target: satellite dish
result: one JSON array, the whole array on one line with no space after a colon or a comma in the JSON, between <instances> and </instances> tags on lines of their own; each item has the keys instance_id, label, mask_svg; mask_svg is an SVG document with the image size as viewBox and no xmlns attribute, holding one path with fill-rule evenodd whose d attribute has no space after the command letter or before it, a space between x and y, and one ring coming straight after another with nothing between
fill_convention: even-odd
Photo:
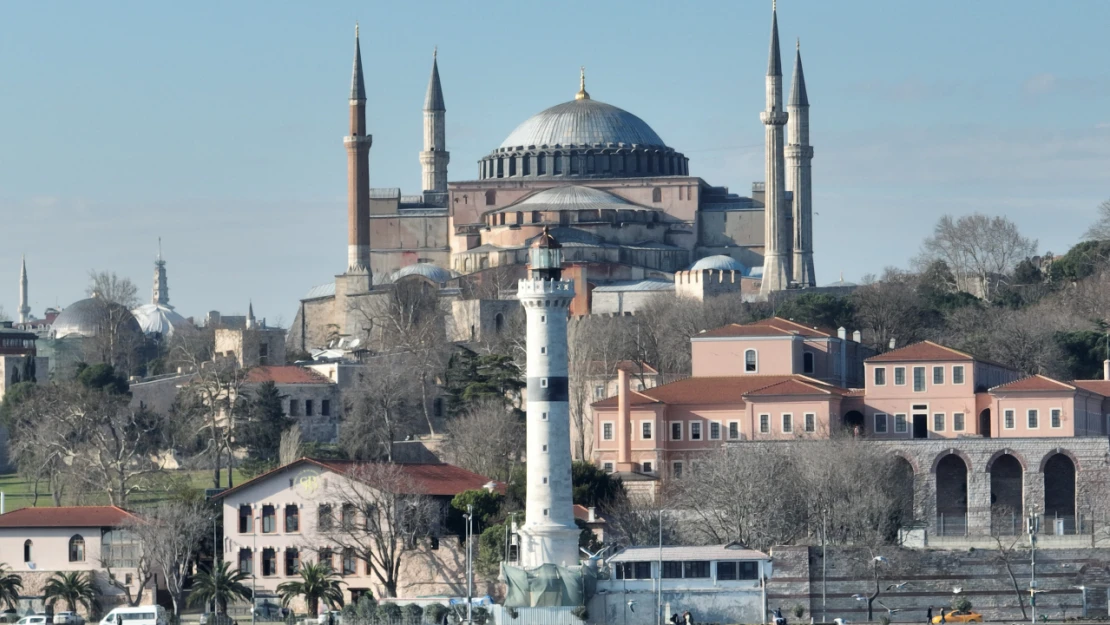
<instances>
[{"instance_id":1,"label":"satellite dish","mask_svg":"<svg viewBox=\"0 0 1110 625\"><path fill-rule=\"evenodd\" d=\"M359 338L355 338L350 341L348 347L353 349L361 344L361 339Z\"/></svg>"}]
</instances>

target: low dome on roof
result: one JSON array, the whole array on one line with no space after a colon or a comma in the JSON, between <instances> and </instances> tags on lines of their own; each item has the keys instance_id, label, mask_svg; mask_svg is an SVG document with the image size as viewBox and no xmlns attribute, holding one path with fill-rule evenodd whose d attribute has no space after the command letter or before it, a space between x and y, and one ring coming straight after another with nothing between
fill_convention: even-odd
<instances>
[{"instance_id":1,"label":"low dome on roof","mask_svg":"<svg viewBox=\"0 0 1110 625\"><path fill-rule=\"evenodd\" d=\"M525 120L502 142L501 148L537 146L587 146L597 144L619 144L665 147L664 142L647 123L635 115L614 106L595 100L583 98L570 101L551 107Z\"/></svg>"},{"instance_id":2,"label":"low dome on roof","mask_svg":"<svg viewBox=\"0 0 1110 625\"><path fill-rule=\"evenodd\" d=\"M132 313L119 304L95 296L80 300L65 308L55 319L52 325L54 338L64 338L68 336L95 337L102 327L108 324L118 325L126 331L141 333L141 328Z\"/></svg>"},{"instance_id":3,"label":"low dome on roof","mask_svg":"<svg viewBox=\"0 0 1110 625\"><path fill-rule=\"evenodd\" d=\"M749 269L741 263L730 256L724 255L715 255L700 259L690 267L691 271L711 270L734 271L738 271L747 274Z\"/></svg>"},{"instance_id":4,"label":"low dome on roof","mask_svg":"<svg viewBox=\"0 0 1110 625\"><path fill-rule=\"evenodd\" d=\"M391 274L390 279L393 283L403 278L411 276L418 276L423 277L437 284L443 284L457 277L454 272L437 266L431 263L418 263L401 268Z\"/></svg>"},{"instance_id":5,"label":"low dome on roof","mask_svg":"<svg viewBox=\"0 0 1110 625\"><path fill-rule=\"evenodd\" d=\"M131 311L135 317L143 333L148 335L159 334L165 337L171 336L176 330L191 327L191 323L174 310L171 306L150 303L139 307Z\"/></svg>"},{"instance_id":6,"label":"low dome on roof","mask_svg":"<svg viewBox=\"0 0 1110 625\"><path fill-rule=\"evenodd\" d=\"M626 210L638 208L643 208L621 197L603 190L589 187L574 185L569 185L546 189L534 194L515 204L506 208L501 212L511 212L515 210L541 210L548 211L571 210Z\"/></svg>"}]
</instances>

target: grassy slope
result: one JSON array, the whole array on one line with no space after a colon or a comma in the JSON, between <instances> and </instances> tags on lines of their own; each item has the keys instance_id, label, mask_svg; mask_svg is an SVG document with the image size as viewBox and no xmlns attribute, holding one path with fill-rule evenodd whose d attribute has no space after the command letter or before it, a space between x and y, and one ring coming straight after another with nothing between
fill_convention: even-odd
<instances>
[{"instance_id":1,"label":"grassy slope","mask_svg":"<svg viewBox=\"0 0 1110 625\"><path fill-rule=\"evenodd\" d=\"M0 475L0 492L5 493L5 512L31 506L33 501L33 485L15 473ZM212 485L212 470L201 470L199 471L176 471L169 474L191 488L202 490ZM158 491L135 495L131 503L132 507L148 505L158 502L169 497L170 493L166 491ZM47 483L43 482L39 485L40 491L37 506L42 507L53 506L53 501L48 491ZM90 494L81 503L85 505L100 505L107 504L107 497L99 494ZM236 469L234 477L235 484L243 483L247 479ZM222 474L222 483L226 486L226 469Z\"/></svg>"}]
</instances>

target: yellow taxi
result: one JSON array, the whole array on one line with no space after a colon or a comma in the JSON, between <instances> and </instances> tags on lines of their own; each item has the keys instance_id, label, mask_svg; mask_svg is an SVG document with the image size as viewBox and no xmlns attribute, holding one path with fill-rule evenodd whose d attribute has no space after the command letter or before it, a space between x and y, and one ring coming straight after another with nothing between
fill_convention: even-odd
<instances>
[{"instance_id":1,"label":"yellow taxi","mask_svg":"<svg viewBox=\"0 0 1110 625\"><path fill-rule=\"evenodd\" d=\"M932 623L936 624L945 623L982 623L983 619L982 615L973 611L951 611L944 614L943 621L939 614L933 617Z\"/></svg>"}]
</instances>

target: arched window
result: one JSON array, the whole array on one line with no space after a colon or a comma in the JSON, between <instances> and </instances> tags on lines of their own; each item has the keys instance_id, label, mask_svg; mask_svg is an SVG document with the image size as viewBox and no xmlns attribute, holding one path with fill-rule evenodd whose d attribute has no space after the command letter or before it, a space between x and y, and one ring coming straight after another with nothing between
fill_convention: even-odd
<instances>
[{"instance_id":1,"label":"arched window","mask_svg":"<svg viewBox=\"0 0 1110 625\"><path fill-rule=\"evenodd\" d=\"M442 417L444 404L442 398L437 397L433 401L433 416L438 417Z\"/></svg>"},{"instance_id":2,"label":"arched window","mask_svg":"<svg viewBox=\"0 0 1110 625\"><path fill-rule=\"evenodd\" d=\"M23 562L32 562L32 552L33 542L29 539L24 542L23 549Z\"/></svg>"},{"instance_id":3,"label":"arched window","mask_svg":"<svg viewBox=\"0 0 1110 625\"><path fill-rule=\"evenodd\" d=\"M745 351L745 372L757 372L757 352L753 349L749 349Z\"/></svg>"},{"instance_id":4,"label":"arched window","mask_svg":"<svg viewBox=\"0 0 1110 625\"><path fill-rule=\"evenodd\" d=\"M516 224L520 225L524 223L524 219L523 212L521 211L517 211L516 214Z\"/></svg>"},{"instance_id":5,"label":"arched window","mask_svg":"<svg viewBox=\"0 0 1110 625\"><path fill-rule=\"evenodd\" d=\"M504 324L504 317L502 313L497 313L494 318L495 331L499 333L502 331Z\"/></svg>"},{"instance_id":6,"label":"arched window","mask_svg":"<svg viewBox=\"0 0 1110 625\"><path fill-rule=\"evenodd\" d=\"M542 153L537 156L536 161L536 175L546 175L546 154Z\"/></svg>"},{"instance_id":7,"label":"arched window","mask_svg":"<svg viewBox=\"0 0 1110 625\"><path fill-rule=\"evenodd\" d=\"M811 352L805 352L803 355L803 373L809 374L814 372L814 354Z\"/></svg>"},{"instance_id":8,"label":"arched window","mask_svg":"<svg viewBox=\"0 0 1110 625\"><path fill-rule=\"evenodd\" d=\"M85 542L82 536L78 534L76 534L69 539L69 562L85 562Z\"/></svg>"},{"instance_id":9,"label":"arched window","mask_svg":"<svg viewBox=\"0 0 1110 625\"><path fill-rule=\"evenodd\" d=\"M661 188L655 187L652 191L652 200L655 204L662 201L661 192Z\"/></svg>"},{"instance_id":10,"label":"arched window","mask_svg":"<svg viewBox=\"0 0 1110 625\"><path fill-rule=\"evenodd\" d=\"M496 205L496 190L487 190L485 194L485 199L486 205Z\"/></svg>"}]
</instances>

